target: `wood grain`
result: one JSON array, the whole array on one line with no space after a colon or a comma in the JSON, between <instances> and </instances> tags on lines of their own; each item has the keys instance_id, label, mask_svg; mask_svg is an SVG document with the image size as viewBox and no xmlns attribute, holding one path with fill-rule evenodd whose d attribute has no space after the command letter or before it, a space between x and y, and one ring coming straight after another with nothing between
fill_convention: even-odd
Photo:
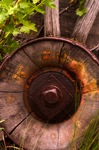
<instances>
[{"instance_id":1,"label":"wood grain","mask_svg":"<svg viewBox=\"0 0 99 150\"><path fill-rule=\"evenodd\" d=\"M59 0L54 0L54 1L56 8L53 9L46 7L45 11L46 11L44 19L44 36L60 36L60 30L59 15Z\"/></svg>"},{"instance_id":2,"label":"wood grain","mask_svg":"<svg viewBox=\"0 0 99 150\"><path fill-rule=\"evenodd\" d=\"M93 91L97 89L99 85L99 64L94 61L88 53L87 51L83 51L83 49L78 47L78 46L67 44L69 43L65 43L63 48L61 52L60 59L60 67L63 67L65 69L67 68L73 72L75 72L77 79L78 80L82 82L82 87L84 91L83 92Z\"/></svg>"},{"instance_id":3,"label":"wood grain","mask_svg":"<svg viewBox=\"0 0 99 150\"><path fill-rule=\"evenodd\" d=\"M14 90L14 92L16 88L17 92L18 90L21 91L19 90L23 91L23 88L28 78L32 75L33 71L39 70L38 69L38 68L29 58L21 49L19 52L18 50L17 54L16 52L14 56L12 56L12 58L8 60L3 67L3 68L0 73L0 90L3 91L7 89L8 87L8 91L10 91L10 92ZM9 86L9 82L10 83L11 91L9 87ZM18 89L14 86L16 85L17 87L20 86ZM32 68L33 68L33 70L29 69ZM12 89L13 87L14 89Z\"/></svg>"},{"instance_id":4,"label":"wood grain","mask_svg":"<svg viewBox=\"0 0 99 150\"><path fill-rule=\"evenodd\" d=\"M58 42L58 43L52 40L48 41L48 40L43 41L45 40L34 43L36 44L31 44L25 47L24 48L25 53L27 54L32 61L34 61L34 62L39 68L40 70L40 68L49 67L58 67L59 62L59 58L60 52L63 46L63 42Z\"/></svg>"},{"instance_id":5,"label":"wood grain","mask_svg":"<svg viewBox=\"0 0 99 150\"><path fill-rule=\"evenodd\" d=\"M89 127L91 123L96 120L98 123L99 119L99 114L98 116L99 112L99 90L92 92L84 94L83 93L82 100L82 101L78 110L74 116L73 117L73 122L75 122L75 123L79 129L83 131L88 125Z\"/></svg>"},{"instance_id":6,"label":"wood grain","mask_svg":"<svg viewBox=\"0 0 99 150\"><path fill-rule=\"evenodd\" d=\"M91 49L95 47L99 44L99 13L98 13L93 25L88 35L88 37L85 44L87 45L87 47ZM98 53L98 55L99 55L99 54ZM99 58L99 57L98 56L98 58Z\"/></svg>"},{"instance_id":7,"label":"wood grain","mask_svg":"<svg viewBox=\"0 0 99 150\"><path fill-rule=\"evenodd\" d=\"M23 93L6 93L0 92L0 120L5 120L2 124L2 125L6 130L9 133L10 132L29 114L25 107L23 100Z\"/></svg>"},{"instance_id":8,"label":"wood grain","mask_svg":"<svg viewBox=\"0 0 99 150\"><path fill-rule=\"evenodd\" d=\"M2 123L3 127L5 127L8 133L12 131L22 120L27 117L29 113L26 108L24 102L23 94L24 90L24 87L29 77L32 75L33 71L37 70L38 69L37 67L29 58L23 51L24 50L19 50L21 51L17 51L17 53L13 53L15 54L7 61L3 67L3 68L0 73L0 113L1 111L0 116L1 121L3 118L5 121L6 122ZM32 68L34 69L31 69Z\"/></svg>"},{"instance_id":9,"label":"wood grain","mask_svg":"<svg viewBox=\"0 0 99 150\"><path fill-rule=\"evenodd\" d=\"M70 141L71 141L75 131L74 132L73 126L74 128L74 123L70 120L61 124L56 125L58 124L53 125L49 124L42 124L42 123L35 120L30 116L17 128L16 129L11 135L15 141L19 142L21 146L21 144L26 148L29 150L38 149L36 150L49 149L51 150L56 149L62 149L66 148ZM68 132L71 131L71 134ZM78 128L77 130L79 130Z\"/></svg>"},{"instance_id":10,"label":"wood grain","mask_svg":"<svg viewBox=\"0 0 99 150\"><path fill-rule=\"evenodd\" d=\"M76 42L58 38L42 38L44 39L35 40L35 42L31 42L26 45L22 47L14 53L4 65L0 73L0 119L4 119L6 121L2 125L10 135L16 143L25 147L29 150L35 149L40 150L49 149L51 150L64 149L68 147L72 140L75 140L82 136L88 123L95 117L99 115L99 64L95 57L90 54L86 49L80 46ZM80 83L81 89L81 93L82 93L80 106L78 110L74 116L68 120L64 120L62 123L56 124L46 124L39 121L32 112L27 109L25 102L25 100L28 101L29 96L24 95L28 93L24 87L30 82L31 76L34 76L35 72L39 69L43 69L47 70L53 67L55 68L59 67L59 71L65 74L65 70L70 73L72 80L76 80Z\"/></svg>"},{"instance_id":11,"label":"wood grain","mask_svg":"<svg viewBox=\"0 0 99 150\"><path fill-rule=\"evenodd\" d=\"M99 1L97 0L86 0L85 7L87 9L87 13L81 17L79 18L78 19L75 26L72 36L72 37L76 38L79 42L84 43L85 43L89 33L95 20L97 15L99 11Z\"/></svg>"}]
</instances>

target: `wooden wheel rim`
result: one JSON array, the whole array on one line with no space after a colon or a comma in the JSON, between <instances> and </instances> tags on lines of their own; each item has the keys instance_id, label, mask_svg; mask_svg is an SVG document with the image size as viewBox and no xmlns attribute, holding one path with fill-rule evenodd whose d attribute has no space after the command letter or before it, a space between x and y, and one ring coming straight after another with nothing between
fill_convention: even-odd
<instances>
[{"instance_id":1,"label":"wooden wheel rim","mask_svg":"<svg viewBox=\"0 0 99 150\"><path fill-rule=\"evenodd\" d=\"M1 107L0 111L1 111L0 119L5 119L3 126L7 132L11 137L14 141L20 145L19 143L23 144L27 149L32 150L30 149L34 147L33 146L37 149L63 149L67 147L71 142L75 133L74 132L74 126L76 125L77 126L75 138L76 139L82 135L85 128L92 118L98 114L99 114L98 107L99 109L99 77L98 79L99 71L99 63L95 56L92 55L87 49L82 46L81 46L75 42L68 39L67 40L62 38L42 38L30 42L23 46L17 50L7 59L5 61L1 66L0 79L0 95L2 95L0 103ZM28 49L33 43L33 47L35 47L34 45L39 43L40 42L44 44L42 44L43 46L46 41L49 46L51 49L50 45L55 46L56 51L53 50L56 59L52 59L54 60L58 60L54 64L53 61L48 61L47 60L45 64L40 64L41 66L46 67L51 64L51 66L57 67L58 65L61 67L66 68L74 73L77 77L82 86L82 101L80 106L76 114L70 119L69 120L57 125L45 125L36 120L32 120L30 114L28 114L23 103L21 105L21 112L18 113L18 109L14 110L14 114L12 116L12 109L11 111L12 106L14 106L22 100L22 95L24 87L25 84L27 80L31 75L33 71L29 70L28 69L26 63L23 61L24 66L26 70L26 72L29 71L29 73L29 77L26 73L25 75L24 69L21 65L20 59L19 58L17 62L17 56L18 58L21 53L22 55L20 56L27 57L25 56L30 57L32 61L27 63L31 66L32 68L34 64L34 70L39 70L36 66L38 62L35 63L33 59L29 56L27 56ZM36 137L41 130L41 134L37 137L35 138L39 140L33 143L33 138L35 141L34 132L31 133L33 135L32 139L28 139L28 140L29 141L25 142L29 137L31 130L27 129L27 125L28 119L29 121L28 127L29 126L33 123L35 123L35 124L32 129L36 131L37 127L40 129L35 134ZM19 101L14 101L13 96L11 96L11 93L12 91L12 94L20 93L19 96ZM17 125L12 127L11 126L11 122L8 118L12 118L15 123L16 121ZM5 105L7 110L9 110L9 114L4 115ZM46 56L42 57L46 60L47 56L49 59L49 52ZM28 130L26 132L25 134L23 128L23 127ZM2 99L6 99L7 100L3 103ZM5 96L5 92L8 94L6 98ZM60 134L60 138L58 139L58 133ZM11 83L11 87L9 87L9 82ZM50 51L51 50L47 48L48 52ZM42 48L46 49L46 46ZM17 117L16 113L17 111L18 115ZM19 116L21 116L21 120L20 120ZM21 125L21 121L24 122ZM20 126L20 129L18 129L18 126ZM20 135L24 135L24 139L22 136ZM8 77L8 80L5 78ZM56 131L59 129L59 132ZM58 140L58 144L57 145L57 140ZM56 46L57 44L57 48L56 50ZM85 60L85 56L87 56L86 58ZM15 68L16 66L16 70L14 70ZM53 44L50 43L52 42ZM60 53L60 58L59 56ZM29 144L32 143L31 145Z\"/></svg>"}]
</instances>

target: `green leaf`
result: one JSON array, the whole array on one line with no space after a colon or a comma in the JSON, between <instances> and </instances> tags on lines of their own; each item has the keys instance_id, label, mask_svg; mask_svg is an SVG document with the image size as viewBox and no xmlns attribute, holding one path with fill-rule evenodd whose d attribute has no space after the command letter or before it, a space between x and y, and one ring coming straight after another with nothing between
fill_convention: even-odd
<instances>
[{"instance_id":1,"label":"green leaf","mask_svg":"<svg viewBox=\"0 0 99 150\"><path fill-rule=\"evenodd\" d=\"M13 33L12 31L13 36L15 36L19 34L20 33L18 28L14 28Z\"/></svg>"},{"instance_id":2,"label":"green leaf","mask_svg":"<svg viewBox=\"0 0 99 150\"><path fill-rule=\"evenodd\" d=\"M17 12L18 10L18 5L14 5L16 6L9 7L8 14L11 15Z\"/></svg>"},{"instance_id":3,"label":"green leaf","mask_svg":"<svg viewBox=\"0 0 99 150\"><path fill-rule=\"evenodd\" d=\"M2 0L5 5L8 5L13 4L13 0Z\"/></svg>"},{"instance_id":4,"label":"green leaf","mask_svg":"<svg viewBox=\"0 0 99 150\"><path fill-rule=\"evenodd\" d=\"M84 8L80 9L79 8L76 10L76 14L81 17L82 16L87 12L86 8L82 7Z\"/></svg>"},{"instance_id":5,"label":"green leaf","mask_svg":"<svg viewBox=\"0 0 99 150\"><path fill-rule=\"evenodd\" d=\"M37 32L37 28L36 28L35 24L28 21L24 21L23 24L23 25L20 30L22 32L27 33L31 32L29 31L32 30L36 32Z\"/></svg>"},{"instance_id":6,"label":"green leaf","mask_svg":"<svg viewBox=\"0 0 99 150\"><path fill-rule=\"evenodd\" d=\"M0 3L0 7L2 7L4 12L4 9L7 10L9 10L9 7L13 6L14 2L13 0L2 0Z\"/></svg>"},{"instance_id":7,"label":"green leaf","mask_svg":"<svg viewBox=\"0 0 99 150\"><path fill-rule=\"evenodd\" d=\"M41 0L33 0L34 5L35 4L39 2Z\"/></svg>"},{"instance_id":8,"label":"green leaf","mask_svg":"<svg viewBox=\"0 0 99 150\"><path fill-rule=\"evenodd\" d=\"M35 10L40 13L43 14L45 13L45 11L43 7L41 6L37 7L35 7Z\"/></svg>"},{"instance_id":9,"label":"green leaf","mask_svg":"<svg viewBox=\"0 0 99 150\"><path fill-rule=\"evenodd\" d=\"M79 5L82 6L83 6L86 0L80 0L80 1Z\"/></svg>"},{"instance_id":10,"label":"green leaf","mask_svg":"<svg viewBox=\"0 0 99 150\"><path fill-rule=\"evenodd\" d=\"M3 11L0 15L0 24L4 22L8 17L5 12L4 14Z\"/></svg>"},{"instance_id":11,"label":"green leaf","mask_svg":"<svg viewBox=\"0 0 99 150\"><path fill-rule=\"evenodd\" d=\"M29 8L29 3L25 2L20 2L19 4L20 8L25 9L25 8Z\"/></svg>"},{"instance_id":12,"label":"green leaf","mask_svg":"<svg viewBox=\"0 0 99 150\"><path fill-rule=\"evenodd\" d=\"M26 26L22 26L20 30L20 32L26 33L29 34L30 33L30 29Z\"/></svg>"},{"instance_id":13,"label":"green leaf","mask_svg":"<svg viewBox=\"0 0 99 150\"><path fill-rule=\"evenodd\" d=\"M19 43L16 41L12 40L12 45L11 43L9 50L8 48L8 53L10 53L14 50L19 47Z\"/></svg>"},{"instance_id":14,"label":"green leaf","mask_svg":"<svg viewBox=\"0 0 99 150\"><path fill-rule=\"evenodd\" d=\"M54 1L55 0L0 0L0 47L1 47L0 49L3 54L9 53L13 51L13 50L19 46L18 42L17 42L13 40L15 35L23 33L29 33L31 30L37 32L37 29L35 24L29 21L30 18L34 13L39 12L39 13L44 14L45 13L44 6L49 6L47 7L55 8ZM2 55L0 55L0 59L2 59Z\"/></svg>"}]
</instances>

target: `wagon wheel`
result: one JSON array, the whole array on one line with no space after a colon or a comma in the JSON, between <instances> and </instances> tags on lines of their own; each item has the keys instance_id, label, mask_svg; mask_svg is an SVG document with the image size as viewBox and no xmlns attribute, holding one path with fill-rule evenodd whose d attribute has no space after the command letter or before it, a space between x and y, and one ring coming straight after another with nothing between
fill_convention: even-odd
<instances>
[{"instance_id":1,"label":"wagon wheel","mask_svg":"<svg viewBox=\"0 0 99 150\"><path fill-rule=\"evenodd\" d=\"M21 47L17 50L5 61L1 67L0 74L0 119L4 119L5 121L2 125L5 129L7 133L15 142L28 150L36 149L47 150L52 150L63 149L67 148L72 141L77 139L82 136L87 125L95 116L99 115L99 63L96 59L87 49L73 41L60 38L48 37L35 40L28 43ZM59 35L59 30L55 32Z\"/></svg>"}]
</instances>

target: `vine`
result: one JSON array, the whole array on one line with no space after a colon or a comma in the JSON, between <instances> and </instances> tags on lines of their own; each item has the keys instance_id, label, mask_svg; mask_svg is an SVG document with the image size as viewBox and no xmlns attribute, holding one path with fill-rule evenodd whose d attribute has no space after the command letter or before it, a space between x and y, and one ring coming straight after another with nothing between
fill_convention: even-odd
<instances>
[{"instance_id":1,"label":"vine","mask_svg":"<svg viewBox=\"0 0 99 150\"><path fill-rule=\"evenodd\" d=\"M76 14L81 17L82 16L85 14L86 14L87 11L85 7L84 6L84 5L86 1L87 0L80 0L79 5L76 11Z\"/></svg>"},{"instance_id":2,"label":"vine","mask_svg":"<svg viewBox=\"0 0 99 150\"><path fill-rule=\"evenodd\" d=\"M78 8L76 10L76 15L80 16L80 17L84 15L87 11L85 7L84 6L84 5L86 1L87 0L70 0L70 3L78 3Z\"/></svg>"},{"instance_id":3,"label":"vine","mask_svg":"<svg viewBox=\"0 0 99 150\"><path fill-rule=\"evenodd\" d=\"M32 21L31 23L30 18L33 14L34 16L36 12L43 14L45 13L44 6L47 6L53 8L55 7L54 2L54 0L0 0L0 51L1 51L0 53L6 54L7 53L11 53L14 49L18 47L19 45L18 41L14 40L14 36L15 37L19 34L24 33L29 34L31 30L37 32L37 30L36 26ZM0 55L0 59L2 59L2 55Z\"/></svg>"},{"instance_id":4,"label":"vine","mask_svg":"<svg viewBox=\"0 0 99 150\"><path fill-rule=\"evenodd\" d=\"M15 37L20 34L23 33L29 34L31 30L37 32L36 24L30 21L30 18L31 16L36 14L37 12L43 14L45 13L44 6L49 6L47 7L55 8L54 1L55 0L0 0L0 61L2 58L2 54L8 54L12 52L12 51L18 47L19 47L19 42L15 40ZM84 4L86 0L69 0L71 4L72 3L79 3L76 12L77 15L80 16L84 15L86 13L86 9L84 6Z\"/></svg>"}]
</instances>

